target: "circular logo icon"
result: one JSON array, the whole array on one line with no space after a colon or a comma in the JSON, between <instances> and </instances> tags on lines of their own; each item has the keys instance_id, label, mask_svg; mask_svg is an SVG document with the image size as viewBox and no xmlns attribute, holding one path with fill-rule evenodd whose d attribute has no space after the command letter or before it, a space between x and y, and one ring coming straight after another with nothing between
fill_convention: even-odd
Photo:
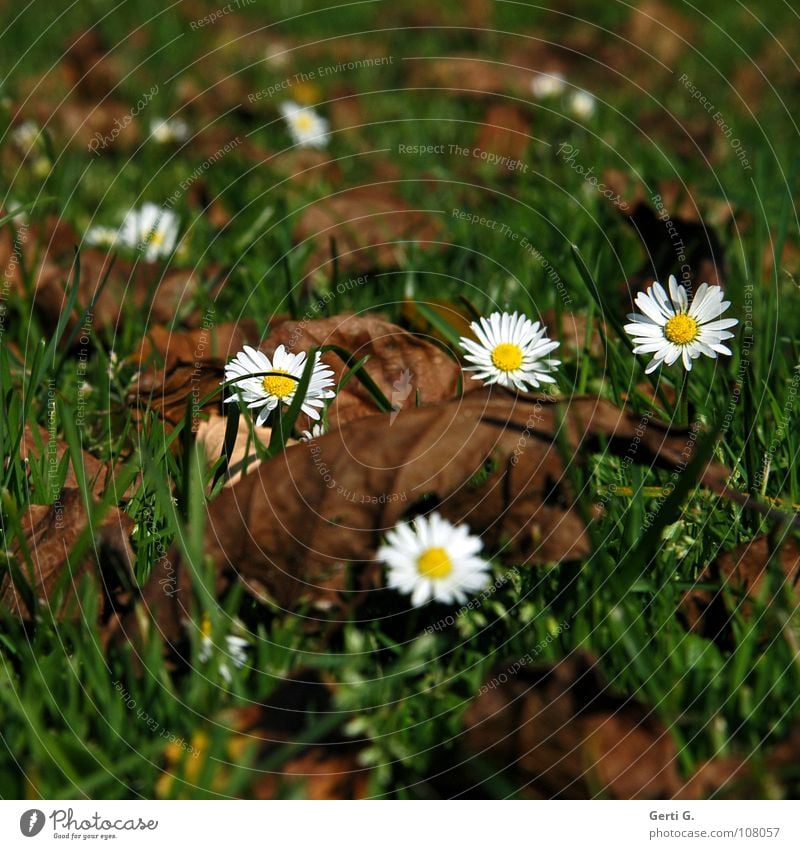
<instances>
[{"instance_id":1,"label":"circular logo icon","mask_svg":"<svg viewBox=\"0 0 800 849\"><path fill-rule=\"evenodd\" d=\"M43 828L45 823L45 815L40 809L30 809L22 814L20 821L20 829L23 835L30 837L38 835Z\"/></svg>"}]
</instances>

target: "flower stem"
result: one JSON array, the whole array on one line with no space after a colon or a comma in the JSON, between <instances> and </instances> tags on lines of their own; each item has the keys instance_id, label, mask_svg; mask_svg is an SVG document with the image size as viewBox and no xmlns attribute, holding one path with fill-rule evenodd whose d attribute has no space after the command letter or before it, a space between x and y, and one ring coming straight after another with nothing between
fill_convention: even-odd
<instances>
[{"instance_id":1,"label":"flower stem","mask_svg":"<svg viewBox=\"0 0 800 849\"><path fill-rule=\"evenodd\" d=\"M678 390L678 394L676 399L675 416L677 426L685 427L689 425L689 402L688 395L689 371L683 369L683 375Z\"/></svg>"}]
</instances>

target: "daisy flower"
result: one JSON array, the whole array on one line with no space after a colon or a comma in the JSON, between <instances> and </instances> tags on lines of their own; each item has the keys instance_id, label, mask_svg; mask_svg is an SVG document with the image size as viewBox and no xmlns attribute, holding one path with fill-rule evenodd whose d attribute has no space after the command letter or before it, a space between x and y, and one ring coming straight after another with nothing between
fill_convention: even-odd
<instances>
[{"instance_id":1,"label":"daisy flower","mask_svg":"<svg viewBox=\"0 0 800 849\"><path fill-rule=\"evenodd\" d=\"M124 246L141 251L145 259L151 262L171 255L177 241L180 218L170 210L161 208L153 203L146 203L139 209L132 209L126 214L119 231L119 240Z\"/></svg>"},{"instance_id":2,"label":"daisy flower","mask_svg":"<svg viewBox=\"0 0 800 849\"><path fill-rule=\"evenodd\" d=\"M560 344L548 339L545 328L518 313L495 312L487 318L483 318L469 325L479 342L463 337L459 341L466 352L465 359L472 364L464 371L475 371L473 378L483 380L488 384L496 383L506 387L526 391L529 387L538 388L541 383L555 383L555 379L548 373L561 363L546 356Z\"/></svg>"},{"instance_id":3,"label":"daisy flower","mask_svg":"<svg viewBox=\"0 0 800 849\"><path fill-rule=\"evenodd\" d=\"M322 436L326 433L326 429L322 423L318 423L313 425L310 431L308 430L303 431L299 440L301 442L308 442Z\"/></svg>"},{"instance_id":4,"label":"daisy flower","mask_svg":"<svg viewBox=\"0 0 800 849\"><path fill-rule=\"evenodd\" d=\"M580 119L587 119L592 117L596 110L596 100L594 96L585 90L576 90L570 97L568 103L570 110L574 116Z\"/></svg>"},{"instance_id":5,"label":"daisy flower","mask_svg":"<svg viewBox=\"0 0 800 849\"><path fill-rule=\"evenodd\" d=\"M295 354L286 351L284 345L278 345L271 360L263 353L247 345L225 368L225 383L229 383L238 394L225 399L225 403L238 400L239 395L249 409L262 408L256 420L258 426L263 425L272 411L281 404L290 405L306 364L306 352ZM321 355L317 352L310 382L301 408L311 419L320 420L319 408L323 408L325 400L335 397L333 371L319 360Z\"/></svg>"},{"instance_id":6,"label":"daisy flower","mask_svg":"<svg viewBox=\"0 0 800 849\"><path fill-rule=\"evenodd\" d=\"M678 284L674 275L669 276L669 295L658 281L645 292L636 294L636 303L642 313L629 313L628 318L632 323L625 325L625 331L633 338L635 354L653 354L654 358L645 368L647 374L663 364L672 365L680 358L685 369L691 371L692 361L702 354L715 359L718 354L731 355L731 350L722 342L735 336L728 330L739 322L735 318L719 319L731 304L725 300L721 287L704 283L699 286L690 305L687 290Z\"/></svg>"},{"instance_id":7,"label":"daisy flower","mask_svg":"<svg viewBox=\"0 0 800 849\"><path fill-rule=\"evenodd\" d=\"M113 248L117 243L118 235L118 231L112 227L96 225L89 228L84 236L84 240L86 244L93 247L106 248Z\"/></svg>"},{"instance_id":8,"label":"daisy flower","mask_svg":"<svg viewBox=\"0 0 800 849\"><path fill-rule=\"evenodd\" d=\"M12 221L16 224L22 225L27 223L29 219L27 212L23 210L23 204L15 199L8 199L5 204L5 207L0 217L10 216Z\"/></svg>"},{"instance_id":9,"label":"daisy flower","mask_svg":"<svg viewBox=\"0 0 800 849\"><path fill-rule=\"evenodd\" d=\"M38 126L34 121L28 120L19 125L12 130L10 137L12 141L22 153L26 153L33 149L38 142L41 132Z\"/></svg>"},{"instance_id":10,"label":"daisy flower","mask_svg":"<svg viewBox=\"0 0 800 849\"><path fill-rule=\"evenodd\" d=\"M402 522L386 534L386 543L378 549L377 558L388 565L387 585L402 593L411 595L411 605L418 607L431 600L446 603L463 603L469 594L479 591L486 585L490 564L479 556L482 546L481 538L471 535L467 524L454 525L436 513L426 517L417 517L411 525Z\"/></svg>"},{"instance_id":11,"label":"daisy flower","mask_svg":"<svg viewBox=\"0 0 800 849\"><path fill-rule=\"evenodd\" d=\"M156 117L150 122L150 135L158 144L170 144L185 141L189 135L189 125L179 118L167 119Z\"/></svg>"},{"instance_id":12,"label":"daisy flower","mask_svg":"<svg viewBox=\"0 0 800 849\"><path fill-rule=\"evenodd\" d=\"M264 55L264 62L268 65L274 68L283 68L288 66L289 62L289 55L293 48L287 43L275 41L267 45Z\"/></svg>"},{"instance_id":13,"label":"daisy flower","mask_svg":"<svg viewBox=\"0 0 800 849\"><path fill-rule=\"evenodd\" d=\"M280 104L280 111L288 126L289 131L296 145L303 147L326 147L328 140L328 122L320 116L310 107L303 107L292 101L288 101Z\"/></svg>"},{"instance_id":14,"label":"daisy flower","mask_svg":"<svg viewBox=\"0 0 800 849\"><path fill-rule=\"evenodd\" d=\"M227 662L228 658L235 668L241 668L248 662L247 651L250 645L246 639L233 635L226 635L225 643L224 659L220 657L219 668L220 675L225 682L230 684L232 676ZM214 654L215 646L212 639L211 630L211 619L205 614L201 626L201 637L198 658L201 663L205 664L209 662Z\"/></svg>"},{"instance_id":15,"label":"daisy flower","mask_svg":"<svg viewBox=\"0 0 800 849\"><path fill-rule=\"evenodd\" d=\"M531 90L533 95L538 99L542 99L559 96L565 91L566 81L563 75L557 72L551 72L549 73L539 73L534 76L531 81Z\"/></svg>"}]
</instances>

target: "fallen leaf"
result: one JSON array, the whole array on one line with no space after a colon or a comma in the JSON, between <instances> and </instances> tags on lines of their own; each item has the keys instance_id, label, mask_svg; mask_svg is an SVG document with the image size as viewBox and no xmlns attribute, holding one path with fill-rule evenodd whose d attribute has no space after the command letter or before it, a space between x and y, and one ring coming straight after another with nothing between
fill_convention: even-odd
<instances>
[{"instance_id":1,"label":"fallen leaf","mask_svg":"<svg viewBox=\"0 0 800 849\"><path fill-rule=\"evenodd\" d=\"M370 361L362 368L375 382L395 410L411 409L417 402L429 404L452 398L455 394L461 370L460 365L436 345L376 316L343 313L330 318L283 322L275 326L260 348L270 356L281 343L291 351L306 351L313 347L336 345L348 351L356 362L367 355ZM330 425L334 428L359 418L379 412L374 399L360 381L354 377L331 403L328 413ZM337 385L347 370L341 358L332 352L322 358L333 369ZM304 420L303 429L311 425Z\"/></svg>"},{"instance_id":2,"label":"fallen leaf","mask_svg":"<svg viewBox=\"0 0 800 849\"><path fill-rule=\"evenodd\" d=\"M380 585L380 569L372 558L383 533L401 520L435 508L455 523L465 522L494 550L518 563L543 563L580 558L589 552L589 543L553 440L563 413L563 435L575 459L602 447L623 455L638 436L637 460L673 468L691 455L693 445L685 431L671 432L653 421L642 436L639 417L598 398L582 397L567 401L517 396L497 389L475 391L460 399L401 411L397 416L375 415L353 421L315 440L292 447L270 459L209 504L205 553L216 563L220 590L239 579L250 592L292 610L311 602L319 609L350 608L364 599L366 591ZM718 484L728 472L711 463L703 477ZM189 586L179 578L177 591L180 596ZM356 564L351 575L346 564ZM164 601L156 592L154 602Z\"/></svg>"},{"instance_id":3,"label":"fallen leaf","mask_svg":"<svg viewBox=\"0 0 800 849\"><path fill-rule=\"evenodd\" d=\"M335 239L340 272L346 274L396 267L403 264L412 243L421 251L435 249L442 234L441 224L428 210L415 208L386 185L371 185L348 189L329 194L304 208L301 212L293 233L294 242L300 247L310 241L312 249L305 265L305 277L330 279L331 239Z\"/></svg>"},{"instance_id":4,"label":"fallen leaf","mask_svg":"<svg viewBox=\"0 0 800 849\"><path fill-rule=\"evenodd\" d=\"M101 284L106 281L93 309L93 327L118 327L131 309L143 310L148 322L167 323L183 312L189 320L195 315L194 296L200 290L212 297L224 283L224 274L219 267L196 269L164 268L161 263L139 261L133 263L118 257L112 263L112 256L104 251L88 249L80 253L81 271L77 301L79 307L87 307L100 290ZM72 269L68 264L58 265L46 258L36 278L34 303L50 327L55 327L66 302L65 282L72 279Z\"/></svg>"},{"instance_id":5,"label":"fallen leaf","mask_svg":"<svg viewBox=\"0 0 800 849\"><path fill-rule=\"evenodd\" d=\"M438 58L418 58L406 60L409 66L408 85L414 87L435 89L438 93L459 96L483 96L502 93L510 89L509 78L503 65L498 62L493 62L478 54Z\"/></svg>"},{"instance_id":6,"label":"fallen leaf","mask_svg":"<svg viewBox=\"0 0 800 849\"><path fill-rule=\"evenodd\" d=\"M451 341L437 329L420 309L420 305L426 307L450 326L455 333L468 338L476 338L470 326L474 319L464 306L448 301L436 299L415 300L411 299L405 299L402 305L401 313L403 320L417 333L438 338L443 344L452 345Z\"/></svg>"},{"instance_id":7,"label":"fallen leaf","mask_svg":"<svg viewBox=\"0 0 800 849\"><path fill-rule=\"evenodd\" d=\"M523 158L531 138L530 121L518 107L511 104L493 104L488 110L475 143L475 149L492 155L496 158L489 165L494 168L495 176L516 176L521 169L520 162ZM478 162L483 165L484 160L479 157Z\"/></svg>"},{"instance_id":8,"label":"fallen leaf","mask_svg":"<svg viewBox=\"0 0 800 849\"><path fill-rule=\"evenodd\" d=\"M228 462L225 486L230 486L239 481L245 472L252 473L261 463L252 440L256 438L264 448L268 446L272 432L270 427L250 427L244 418L240 416L235 445ZM209 419L199 423L196 432L197 443L202 447L207 465L212 466L222 455L228 419L218 415L212 415ZM287 445L295 444L296 440L289 439Z\"/></svg>"},{"instance_id":9,"label":"fallen leaf","mask_svg":"<svg viewBox=\"0 0 800 849\"><path fill-rule=\"evenodd\" d=\"M702 222L689 221L673 216L667 208L657 208L641 203L636 205L626 219L641 241L646 257L643 264L623 286L625 296L629 298L633 310L633 298L636 292L650 284L654 280L667 281L669 274L675 274L679 282L695 288L703 282L713 285L721 285L725 274L725 254L714 230Z\"/></svg>"},{"instance_id":10,"label":"fallen leaf","mask_svg":"<svg viewBox=\"0 0 800 849\"><path fill-rule=\"evenodd\" d=\"M689 629L729 647L733 638L731 630L734 614L738 613L746 618L750 616L753 601L759 598L764 582L769 556L768 537L759 537L720 556L706 567L697 579L700 584L712 583L721 587L715 591L697 589L686 592L679 610ZM779 598L787 588L796 605L800 603L797 583L800 576L800 547L795 539L787 538L781 549L776 569L782 577L780 583L773 577L771 586L772 598ZM770 600L765 598L764 603L769 604Z\"/></svg>"},{"instance_id":11,"label":"fallen leaf","mask_svg":"<svg viewBox=\"0 0 800 849\"><path fill-rule=\"evenodd\" d=\"M550 309L543 312L540 319L542 325L548 329L548 336L560 340L559 355L568 353L574 356L582 353L586 347L588 334L588 350L592 357L604 357L604 348L599 328L607 335L606 324L595 318L590 327L585 315L561 310Z\"/></svg>"},{"instance_id":12,"label":"fallen leaf","mask_svg":"<svg viewBox=\"0 0 800 849\"><path fill-rule=\"evenodd\" d=\"M668 66L674 66L684 52L693 44L695 33L695 25L678 11L661 0L646 0L640 6L631 8L631 14L625 29L626 37L633 45L637 45Z\"/></svg>"},{"instance_id":13,"label":"fallen leaf","mask_svg":"<svg viewBox=\"0 0 800 849\"><path fill-rule=\"evenodd\" d=\"M666 728L653 712L634 700L611 693L599 674L594 659L582 654L566 658L551 668L533 669L523 667L512 675L500 667L483 687L463 718L467 747L502 769L511 771L521 785L540 798L673 798L682 784L677 771L677 752Z\"/></svg>"},{"instance_id":14,"label":"fallen leaf","mask_svg":"<svg viewBox=\"0 0 800 849\"><path fill-rule=\"evenodd\" d=\"M60 467L64 457L69 453L68 445L53 432L40 426L34 428L27 424L24 428L20 445L20 456L25 464L29 464L33 461L47 457L45 471L46 477L44 485L47 491L42 494L33 489L31 494L34 500L45 499L49 501L52 496L53 487L57 487L60 483L49 478ZM114 485L111 466L85 451L82 454L83 473L90 491L94 497L99 498L110 487ZM79 484L73 464L70 459L63 485L68 490L77 489ZM121 494L118 500L123 500Z\"/></svg>"},{"instance_id":15,"label":"fallen leaf","mask_svg":"<svg viewBox=\"0 0 800 849\"><path fill-rule=\"evenodd\" d=\"M80 279L76 304L79 310L87 307L100 290L101 282L106 281L92 312L92 327L117 327L132 307L143 310L150 322L170 323L182 310L190 320L196 313L193 303L195 292L200 289L212 297L226 281L222 267L212 265L205 268L167 268L161 263L139 260L134 262L98 249L88 248L80 252ZM19 255L23 257L33 282L33 301L48 330L55 329L67 301L66 284L74 279L75 251L81 239L71 226L60 217L49 216L40 222L34 222L22 229L18 228L15 237L7 227L0 230L0 265L6 268L6 278L19 292L24 292ZM73 327L77 317L72 316L68 328Z\"/></svg>"},{"instance_id":16,"label":"fallen leaf","mask_svg":"<svg viewBox=\"0 0 800 849\"><path fill-rule=\"evenodd\" d=\"M583 652L570 656L549 667L530 667L522 659L500 668L485 683L464 717L464 733L468 749L493 763L527 793L540 798L687 799L702 798L716 792L738 778L741 762L731 759L706 763L686 782L678 773L677 749L664 723L648 708L632 698L612 692L600 674L595 659Z\"/></svg>"},{"instance_id":17,"label":"fallen leaf","mask_svg":"<svg viewBox=\"0 0 800 849\"><path fill-rule=\"evenodd\" d=\"M154 328L132 361L141 364L142 370L128 400L157 411L173 425L183 419L189 399L200 400L219 387L224 375L224 365L246 343L271 356L280 343L295 353L326 345L339 345L354 356L354 362L368 355L370 359L363 369L377 384L389 401L399 409L414 406L418 394L423 403L432 403L455 395L460 369L458 364L435 345L375 316L344 314L330 318L276 321L265 340L259 341L261 334L253 321L222 325L214 329L172 333L162 327ZM332 427L380 411L373 398L360 381L354 376L330 405L328 415ZM345 363L335 353L327 353L323 359L333 369L337 385L347 370ZM197 409L219 411L222 394ZM165 360L163 369L146 368L150 356ZM311 422L303 415L298 422L300 429L310 429ZM215 333L216 343L209 341Z\"/></svg>"},{"instance_id":18,"label":"fallen leaf","mask_svg":"<svg viewBox=\"0 0 800 849\"><path fill-rule=\"evenodd\" d=\"M87 576L96 584L102 623L106 623L131 607L135 583L132 572L134 557L128 538L134 526L131 519L115 507L108 510L99 526L93 529L93 538L79 564L69 563L68 559L77 541L89 524L83 497L78 489L63 489L52 506L31 505L22 517L22 528L34 571L29 576L20 540L11 540L10 550L39 604L58 619L79 618L83 615L79 590L83 580ZM33 612L24 595L7 573L0 585L0 605L26 620ZM65 587L63 596L57 596L56 590Z\"/></svg>"},{"instance_id":19,"label":"fallen leaf","mask_svg":"<svg viewBox=\"0 0 800 849\"><path fill-rule=\"evenodd\" d=\"M138 413L145 409L156 410L165 421L174 426L184 418L189 400L196 405L196 412L220 411L221 393L205 403L200 403L221 386L224 375L224 364L247 344L258 346L261 331L253 320L245 319L238 323L230 322L219 324L204 321L203 327L194 330L174 332L161 325L154 325L140 344L138 351L129 358L129 362L137 366L139 371L129 391L128 403L136 407ZM199 418L192 422L195 432L200 423Z\"/></svg>"}]
</instances>

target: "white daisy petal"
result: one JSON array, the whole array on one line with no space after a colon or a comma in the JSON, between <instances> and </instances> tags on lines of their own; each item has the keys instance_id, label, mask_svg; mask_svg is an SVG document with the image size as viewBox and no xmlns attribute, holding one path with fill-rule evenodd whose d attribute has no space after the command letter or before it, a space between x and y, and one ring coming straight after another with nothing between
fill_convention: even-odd
<instances>
[{"instance_id":1,"label":"white daisy petal","mask_svg":"<svg viewBox=\"0 0 800 849\"><path fill-rule=\"evenodd\" d=\"M271 361L264 353L245 345L235 358L226 365L223 382L228 384L233 392L250 409L262 408L256 420L257 425L263 425L271 412L281 404L288 405L292 402L298 384L304 372L306 359L305 353L295 355L287 351L283 345L278 345ZM313 419L320 420L319 408L323 407L326 400L335 396L333 372L317 356L301 410Z\"/></svg>"},{"instance_id":2,"label":"white daisy petal","mask_svg":"<svg viewBox=\"0 0 800 849\"><path fill-rule=\"evenodd\" d=\"M310 107L302 107L292 102L285 102L279 107L293 141L299 147L312 147L321 148L327 146L329 139L329 126L328 121L317 114L315 110Z\"/></svg>"},{"instance_id":3,"label":"white daisy petal","mask_svg":"<svg viewBox=\"0 0 800 849\"><path fill-rule=\"evenodd\" d=\"M412 606L420 606L432 599L445 603L466 599L468 593L476 592L486 586L490 564L478 556L482 546L480 538L471 535L466 525L455 526L436 512L429 516L416 518L412 527L405 523L398 524L386 534L385 544L378 549L377 558L387 565L387 586L410 596Z\"/></svg>"},{"instance_id":4,"label":"white daisy petal","mask_svg":"<svg viewBox=\"0 0 800 849\"><path fill-rule=\"evenodd\" d=\"M462 336L460 343L465 352L465 360L470 364L463 370L476 373L471 378L481 380L488 385L496 384L523 391L538 387L540 381L555 382L547 373L554 370L561 362L545 357L559 346L559 342L549 340L539 322L531 322L524 314L495 312L472 323L471 328L479 343Z\"/></svg>"},{"instance_id":5,"label":"white daisy petal","mask_svg":"<svg viewBox=\"0 0 800 849\"><path fill-rule=\"evenodd\" d=\"M638 293L635 302L641 313L628 313L629 323L623 327L633 340L633 354L654 354L644 371L649 374L662 365L670 366L679 360L686 371L691 370L693 361L702 355L714 358L720 353L731 354L731 350L721 344L722 340L732 338L734 334L727 330L739 323L737 319L720 319L719 316L731 305L724 298L721 288L704 283L699 286L690 303L686 288L678 283L674 276L669 276L669 295L657 281L645 292Z\"/></svg>"}]
</instances>

